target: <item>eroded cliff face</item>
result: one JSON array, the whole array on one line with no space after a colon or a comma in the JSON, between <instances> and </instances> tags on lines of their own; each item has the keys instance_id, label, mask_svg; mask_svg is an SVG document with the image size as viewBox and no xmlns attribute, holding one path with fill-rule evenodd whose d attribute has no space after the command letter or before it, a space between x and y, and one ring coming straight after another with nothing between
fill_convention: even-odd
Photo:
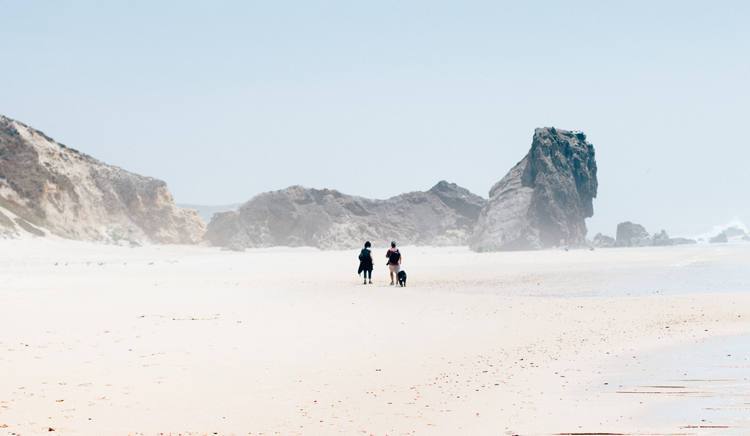
<instances>
[{"instance_id":1,"label":"eroded cliff face","mask_svg":"<svg viewBox=\"0 0 750 436\"><path fill-rule=\"evenodd\" d=\"M539 249L559 245L560 239L572 239L574 245L585 243L586 229L585 218L593 216L593 200L596 196L598 184L596 176L597 170L593 145L587 142L584 133L551 128L537 128L535 132L530 151L505 177L492 187L488 204L480 215L471 240L471 249L477 251L518 250Z\"/></svg>"},{"instance_id":2,"label":"eroded cliff face","mask_svg":"<svg viewBox=\"0 0 750 436\"><path fill-rule=\"evenodd\" d=\"M343 194L335 190L318 190L295 186L283 190L261 194L241 206L238 210L214 215L204 237L214 245L240 250L247 248L278 246L310 246L325 249L341 249L359 247L368 239L375 246L387 246L393 239L400 245L466 245L473 230L473 226L487 201L456 185L442 181L427 192L411 192L385 200L372 200Z\"/></svg>"},{"instance_id":3,"label":"eroded cliff face","mask_svg":"<svg viewBox=\"0 0 750 436\"><path fill-rule=\"evenodd\" d=\"M200 241L205 230L205 223L196 211L178 208L164 181L137 175L109 165L57 143L42 133L16 121L0 116L0 216L0 226L6 234L25 231L41 236L47 231L70 239L109 242L194 244Z\"/></svg>"}]
</instances>

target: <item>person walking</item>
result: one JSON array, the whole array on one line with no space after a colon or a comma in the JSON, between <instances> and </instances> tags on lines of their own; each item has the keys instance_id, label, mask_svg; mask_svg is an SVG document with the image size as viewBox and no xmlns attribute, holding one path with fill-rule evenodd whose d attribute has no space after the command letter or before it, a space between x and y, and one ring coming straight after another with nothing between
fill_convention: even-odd
<instances>
[{"instance_id":1,"label":"person walking","mask_svg":"<svg viewBox=\"0 0 750 436\"><path fill-rule=\"evenodd\" d=\"M359 256L360 263L358 272L364 272L364 284L368 284L368 276L369 278L369 284L372 284L371 277L374 264L372 254L370 248L371 244L368 240L364 246Z\"/></svg>"},{"instance_id":2,"label":"person walking","mask_svg":"<svg viewBox=\"0 0 750 436\"><path fill-rule=\"evenodd\" d=\"M400 271L400 266L402 261L402 257L395 242L391 242L391 248L387 252L385 257L389 259L388 264L390 271L390 275L391 281L390 285L394 285Z\"/></svg>"}]
</instances>

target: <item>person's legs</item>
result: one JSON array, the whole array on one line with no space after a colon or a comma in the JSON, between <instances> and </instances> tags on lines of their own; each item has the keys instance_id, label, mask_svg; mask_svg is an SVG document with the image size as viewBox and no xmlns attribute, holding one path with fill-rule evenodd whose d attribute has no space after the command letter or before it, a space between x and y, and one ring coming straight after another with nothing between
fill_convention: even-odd
<instances>
[{"instance_id":1,"label":"person's legs","mask_svg":"<svg viewBox=\"0 0 750 436\"><path fill-rule=\"evenodd\" d=\"M394 272L395 266L389 264L390 275L391 281L391 285L394 285Z\"/></svg>"}]
</instances>

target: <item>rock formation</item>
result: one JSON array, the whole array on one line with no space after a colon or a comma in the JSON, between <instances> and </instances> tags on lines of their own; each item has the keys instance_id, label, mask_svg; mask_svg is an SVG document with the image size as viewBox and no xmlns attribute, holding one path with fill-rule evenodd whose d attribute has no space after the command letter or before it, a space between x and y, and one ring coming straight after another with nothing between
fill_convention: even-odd
<instances>
[{"instance_id":1,"label":"rock formation","mask_svg":"<svg viewBox=\"0 0 750 436\"><path fill-rule=\"evenodd\" d=\"M652 245L657 246L668 246L675 245L675 240L670 239L666 231L663 230L659 233L654 233L652 240Z\"/></svg>"},{"instance_id":2,"label":"rock formation","mask_svg":"<svg viewBox=\"0 0 750 436\"><path fill-rule=\"evenodd\" d=\"M163 181L130 173L119 168L107 165L91 157L57 143L42 133L16 121L0 116L0 225L6 233L25 231L41 236L49 232L66 238L92 241L141 243L146 242L187 244L199 242L205 230L205 223L196 211L178 208Z\"/></svg>"},{"instance_id":3,"label":"rock formation","mask_svg":"<svg viewBox=\"0 0 750 436\"><path fill-rule=\"evenodd\" d=\"M586 244L586 230L585 218L593 216L593 200L597 194L598 183L594 148L582 132L560 130L553 128L536 128L529 152L506 176L492 187L488 204L481 213L471 240L471 249L477 251L516 250L540 249L557 245L561 239L572 239L574 245Z\"/></svg>"},{"instance_id":4,"label":"rock formation","mask_svg":"<svg viewBox=\"0 0 750 436\"><path fill-rule=\"evenodd\" d=\"M695 240L680 237L674 238L670 238L665 229L660 232L656 233L652 236L647 232L643 226L629 222L618 223L617 232L616 246L623 247L663 246L667 246L691 244L696 244Z\"/></svg>"},{"instance_id":5,"label":"rock formation","mask_svg":"<svg viewBox=\"0 0 750 436\"><path fill-rule=\"evenodd\" d=\"M487 201L463 188L442 181L426 192L411 192L385 200L372 200L343 194L335 190L318 190L295 186L283 190L260 194L241 206L238 210L215 214L204 237L214 245L236 250L258 247L283 246L310 246L325 249L339 249L359 247L368 239L375 246L386 247L393 239L400 245L467 245L475 222Z\"/></svg>"},{"instance_id":6,"label":"rock formation","mask_svg":"<svg viewBox=\"0 0 750 436\"><path fill-rule=\"evenodd\" d=\"M709 243L727 243L728 239L727 235L725 231L723 231L716 236L709 239Z\"/></svg>"},{"instance_id":7,"label":"rock formation","mask_svg":"<svg viewBox=\"0 0 750 436\"><path fill-rule=\"evenodd\" d=\"M727 228L722 232L725 233L728 238L730 238L738 236L745 236L746 234L744 230L736 226L735 226Z\"/></svg>"},{"instance_id":8,"label":"rock formation","mask_svg":"<svg viewBox=\"0 0 750 436\"><path fill-rule=\"evenodd\" d=\"M652 245L652 241L650 235L643 226L629 222L618 223L616 234L616 240L617 246L647 246Z\"/></svg>"},{"instance_id":9,"label":"rock formation","mask_svg":"<svg viewBox=\"0 0 750 436\"><path fill-rule=\"evenodd\" d=\"M681 245L694 244L698 243L695 240L681 237L678 237L669 239L675 243L672 245Z\"/></svg>"}]
</instances>

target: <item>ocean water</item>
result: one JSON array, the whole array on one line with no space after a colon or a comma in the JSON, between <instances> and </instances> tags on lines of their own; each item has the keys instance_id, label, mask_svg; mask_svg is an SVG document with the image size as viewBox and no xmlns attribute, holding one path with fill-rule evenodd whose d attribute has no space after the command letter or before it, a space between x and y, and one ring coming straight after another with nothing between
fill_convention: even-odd
<instances>
[{"instance_id":1,"label":"ocean water","mask_svg":"<svg viewBox=\"0 0 750 436\"><path fill-rule=\"evenodd\" d=\"M740 220L736 218L723 225L716 225L709 231L704 233L685 237L701 242L700 239L704 239L703 240L706 244L709 239L719 234L723 231L730 228L735 227L744 231L747 233L748 229ZM732 240L737 241L741 240L741 236L729 239Z\"/></svg>"},{"instance_id":2,"label":"ocean water","mask_svg":"<svg viewBox=\"0 0 750 436\"><path fill-rule=\"evenodd\" d=\"M618 297L638 296L703 294L707 293L728 292L741 292L750 291L750 264L719 264L715 265L695 265L629 269L622 269L614 271L603 271L595 274L596 281L601 284L594 290L578 294L582 296Z\"/></svg>"},{"instance_id":3,"label":"ocean water","mask_svg":"<svg viewBox=\"0 0 750 436\"><path fill-rule=\"evenodd\" d=\"M574 297L632 297L706 294L728 292L750 292L750 264L716 264L714 265L681 265L646 268L623 268L590 272L576 276L546 275L532 276L524 283L514 286L503 284L488 285L484 290L464 289L456 291L469 294L483 292L506 296L567 298Z\"/></svg>"}]
</instances>

